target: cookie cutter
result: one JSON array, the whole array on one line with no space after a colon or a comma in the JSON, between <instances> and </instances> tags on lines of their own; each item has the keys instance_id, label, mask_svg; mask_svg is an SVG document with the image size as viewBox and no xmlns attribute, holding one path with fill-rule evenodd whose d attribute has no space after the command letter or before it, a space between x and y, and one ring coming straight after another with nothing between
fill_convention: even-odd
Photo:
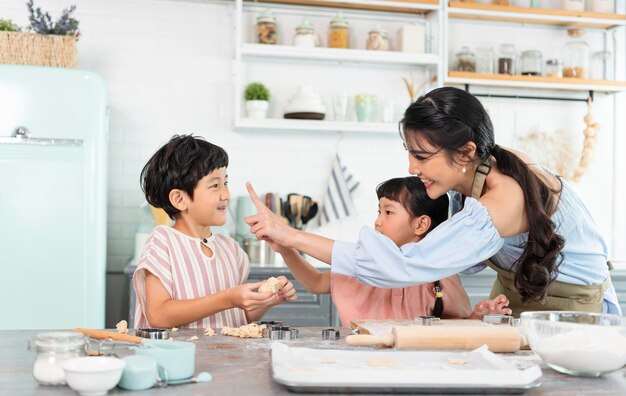
<instances>
[{"instance_id":1,"label":"cookie cutter","mask_svg":"<svg viewBox=\"0 0 626 396\"><path fill-rule=\"evenodd\" d=\"M268 338L272 340L290 340L297 339L299 334L299 330L295 328L288 326L270 326L272 327L267 327L263 330L263 334L264 338Z\"/></svg>"},{"instance_id":2,"label":"cookie cutter","mask_svg":"<svg viewBox=\"0 0 626 396\"><path fill-rule=\"evenodd\" d=\"M514 322L512 317L511 315L499 314L484 314L482 320L483 322L491 324L498 325L512 326Z\"/></svg>"},{"instance_id":3,"label":"cookie cutter","mask_svg":"<svg viewBox=\"0 0 626 396\"><path fill-rule=\"evenodd\" d=\"M433 316L420 316L413 319L415 320L415 324L420 325L426 326L430 326L432 325L434 321L439 321L440 319L439 317Z\"/></svg>"},{"instance_id":4,"label":"cookie cutter","mask_svg":"<svg viewBox=\"0 0 626 396\"><path fill-rule=\"evenodd\" d=\"M278 326L284 326L284 323L281 321L276 321L273 320L269 321L259 321L255 322L256 324L261 325L266 325L267 327Z\"/></svg>"},{"instance_id":5,"label":"cookie cutter","mask_svg":"<svg viewBox=\"0 0 626 396\"><path fill-rule=\"evenodd\" d=\"M135 335L143 338L152 339L156 339L165 340L169 338L169 329L165 328L140 328L135 330Z\"/></svg>"},{"instance_id":6,"label":"cookie cutter","mask_svg":"<svg viewBox=\"0 0 626 396\"><path fill-rule=\"evenodd\" d=\"M336 329L332 328L322 329L322 339L327 340L336 340L340 338L340 331Z\"/></svg>"}]
</instances>

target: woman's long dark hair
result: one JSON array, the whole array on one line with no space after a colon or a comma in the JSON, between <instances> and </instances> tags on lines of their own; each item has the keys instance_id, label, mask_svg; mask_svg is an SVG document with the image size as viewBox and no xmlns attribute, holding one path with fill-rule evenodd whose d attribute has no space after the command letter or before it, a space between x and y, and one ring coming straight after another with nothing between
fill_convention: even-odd
<instances>
[{"instance_id":1,"label":"woman's long dark hair","mask_svg":"<svg viewBox=\"0 0 626 396\"><path fill-rule=\"evenodd\" d=\"M565 243L563 238L556 233L556 227L551 218L551 213L556 207L558 192L548 187L529 167L524 161L511 152L495 144L494 133L492 123L482 104L472 95L463 90L450 87L444 87L429 92L408 107L400 123L402 137L408 149L420 147L422 140L438 148L443 148L451 162L453 153L464 153L463 147L470 141L476 144L476 161L487 161L492 155L497 162L497 167L501 172L517 181L523 192L528 225L528 240L521 255L513 266L516 273L515 282L523 302L542 301L546 295L548 286L555 280L562 257L561 251Z\"/></svg>"}]
</instances>

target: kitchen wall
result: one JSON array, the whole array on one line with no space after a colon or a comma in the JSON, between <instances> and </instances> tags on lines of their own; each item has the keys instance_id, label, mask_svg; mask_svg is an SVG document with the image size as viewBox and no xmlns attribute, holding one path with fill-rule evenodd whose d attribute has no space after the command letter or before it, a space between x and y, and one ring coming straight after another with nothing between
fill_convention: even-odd
<instances>
[{"instance_id":1,"label":"kitchen wall","mask_svg":"<svg viewBox=\"0 0 626 396\"><path fill-rule=\"evenodd\" d=\"M229 178L233 197L245 193L244 180L251 180L258 191L299 192L320 198L325 185L333 155L336 151L362 184L353 197L358 211L356 218L324 228L321 232L330 237L354 240L361 225L373 223L376 215L375 187L381 180L407 174L407 160L398 136L339 134L239 133L232 130L233 115L232 70L233 46L232 3L226 1L120 0L80 0L76 14L80 22L79 67L97 72L107 83L110 105L110 122L108 180L108 326L126 317L125 298L127 282L121 271L134 253L134 235L139 224L146 221L146 212L139 207L145 202L139 186L139 174L143 165L154 151L176 133L194 133L224 147L230 155ZM591 209L611 246L613 257L626 258L623 242L626 226L624 210L614 202L615 193L623 194L624 161L621 157L625 145L623 133L613 133L614 124L613 111L624 106L623 99L598 95L594 111L602 126L594 162L582 181L575 186ZM583 103L482 99L494 120L498 144L519 146L518 137L533 128L548 132L562 127L575 144L581 145L586 107ZM0 6L0 17L12 19L20 25L27 25L26 0L3 0ZM72 0L37 0L36 4L58 16L61 9L72 4ZM616 120L616 129L624 132L626 117L622 110ZM477 42L491 33L479 28L472 31ZM451 27L451 33L463 35L462 27ZM404 90L400 82L393 89ZM623 63L619 73L623 77Z\"/></svg>"}]
</instances>

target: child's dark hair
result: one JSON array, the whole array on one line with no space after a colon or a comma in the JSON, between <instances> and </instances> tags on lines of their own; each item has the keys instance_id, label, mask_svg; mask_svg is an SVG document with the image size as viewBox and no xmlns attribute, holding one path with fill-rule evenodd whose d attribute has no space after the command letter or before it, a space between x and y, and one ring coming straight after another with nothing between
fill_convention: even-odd
<instances>
[{"instance_id":1,"label":"child's dark hair","mask_svg":"<svg viewBox=\"0 0 626 396\"><path fill-rule=\"evenodd\" d=\"M171 204L169 197L170 190L180 189L189 195L193 200L193 193L198 181L216 169L228 166L228 155L222 148L206 141L201 137L189 135L175 135L151 157L142 170L140 177L141 187L149 204L158 208L163 208L172 220L180 211Z\"/></svg>"},{"instance_id":2,"label":"child's dark hair","mask_svg":"<svg viewBox=\"0 0 626 396\"><path fill-rule=\"evenodd\" d=\"M401 204L413 218L425 215L431 217L431 226L429 231L436 227L448 218L448 212L449 200L446 193L436 199L431 199L427 194L426 189L423 183L419 178L412 176L413 177L396 178L390 179L378 185L376 191L379 200L383 197Z\"/></svg>"},{"instance_id":3,"label":"child's dark hair","mask_svg":"<svg viewBox=\"0 0 626 396\"><path fill-rule=\"evenodd\" d=\"M379 200L383 197L401 204L413 218L425 215L429 216L431 220L431 225L428 231L430 231L448 218L449 197L446 193L436 199L431 199L427 194L426 189L422 181L418 177L412 177L396 178L390 179L378 185L376 189L377 195ZM441 317L443 312L443 294L440 281L434 282L435 302L432 315L436 317Z\"/></svg>"}]
</instances>

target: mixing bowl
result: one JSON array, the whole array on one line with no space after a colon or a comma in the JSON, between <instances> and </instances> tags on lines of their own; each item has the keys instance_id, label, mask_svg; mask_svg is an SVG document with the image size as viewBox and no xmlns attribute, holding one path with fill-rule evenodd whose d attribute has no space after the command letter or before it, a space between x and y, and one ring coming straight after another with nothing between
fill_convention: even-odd
<instances>
[{"instance_id":1,"label":"mixing bowl","mask_svg":"<svg viewBox=\"0 0 626 396\"><path fill-rule=\"evenodd\" d=\"M79 357L66 360L60 363L65 373L66 380L69 387L76 391L82 396L98 396L105 395L107 391L115 387L118 383L122 375L122 371L126 364L123 360L111 357L104 357Z\"/></svg>"},{"instance_id":2,"label":"mixing bowl","mask_svg":"<svg viewBox=\"0 0 626 396\"><path fill-rule=\"evenodd\" d=\"M572 375L582 376L597 377L622 368L626 363L626 318L617 315L596 313L565 311L538 311L521 313L521 322L532 350L539 355L548 366L560 372Z\"/></svg>"}]
</instances>

